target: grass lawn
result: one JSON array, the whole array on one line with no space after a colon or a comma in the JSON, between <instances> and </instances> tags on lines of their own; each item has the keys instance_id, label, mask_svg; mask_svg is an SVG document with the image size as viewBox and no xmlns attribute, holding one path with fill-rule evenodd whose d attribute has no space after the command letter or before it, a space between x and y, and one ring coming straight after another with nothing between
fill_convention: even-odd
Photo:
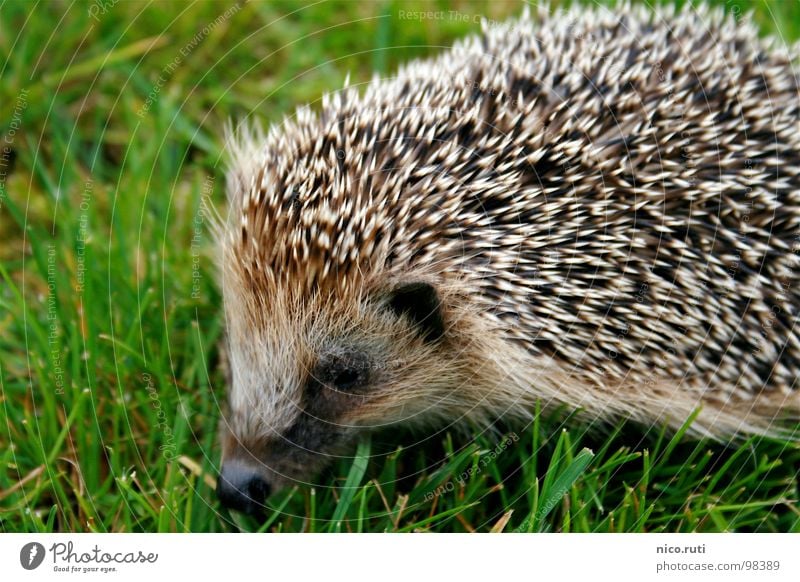
<instances>
[{"instance_id":1,"label":"grass lawn","mask_svg":"<svg viewBox=\"0 0 800 582\"><path fill-rule=\"evenodd\" d=\"M317 101L324 91L340 88L349 72L354 83L368 80L374 70L386 75L410 58L436 53L462 35L479 29L475 14L498 20L520 11L520 4L487 1L446 3L326 2L304 6L287 1L230 4L99 0L92 3L0 1L0 519L0 531L163 531L578 531L582 532L703 531L800 532L800 445L760 438L725 446L625 424L590 430L564 415L539 418L532 426L503 428L500 434L377 434L324 474L315 487L299 487L273 495L265 525L220 509L213 491L220 453L215 436L225 389L218 344L223 332L220 295L215 283L208 215L212 207L225 214L221 131L226 120L256 116L266 123L278 122L298 104ZM800 1L749 2L717 0L736 15L751 7L761 28L788 41L800 40ZM417 21L399 17L400 10L454 10L467 17Z\"/></svg>"}]
</instances>

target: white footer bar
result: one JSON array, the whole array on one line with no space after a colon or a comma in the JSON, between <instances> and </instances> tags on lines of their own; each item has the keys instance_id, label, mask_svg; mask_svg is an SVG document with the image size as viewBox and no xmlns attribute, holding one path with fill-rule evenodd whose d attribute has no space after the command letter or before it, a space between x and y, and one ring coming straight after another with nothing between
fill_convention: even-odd
<instances>
[{"instance_id":1,"label":"white footer bar","mask_svg":"<svg viewBox=\"0 0 800 582\"><path fill-rule=\"evenodd\" d=\"M800 534L408 534L325 535L319 534L0 534L0 579L5 580L150 580L254 580L317 580L326 582L368 580L501 580L505 579L548 580L572 579L655 580L756 580L797 582L800 578Z\"/></svg>"}]
</instances>

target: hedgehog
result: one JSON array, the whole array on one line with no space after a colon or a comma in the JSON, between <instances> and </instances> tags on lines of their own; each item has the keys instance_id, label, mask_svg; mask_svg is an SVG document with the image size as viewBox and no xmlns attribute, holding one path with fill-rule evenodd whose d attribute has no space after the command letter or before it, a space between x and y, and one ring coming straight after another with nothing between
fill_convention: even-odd
<instances>
[{"instance_id":1,"label":"hedgehog","mask_svg":"<svg viewBox=\"0 0 800 582\"><path fill-rule=\"evenodd\" d=\"M219 242L230 373L228 408L221 423L222 459L217 492L224 506L257 515L267 495L291 483L306 483L364 433L390 427L493 426L497 421L527 423L540 411L568 408L590 424L627 419L645 426L677 429L695 415L689 431L696 436L727 440L754 434L798 439L800 330L800 82L793 70L800 50L759 35L753 22L701 6L680 9L622 6L552 12L545 8L502 23L484 21L480 34L461 40L440 56L403 65L396 74L326 95L315 110L306 105L266 133L251 123L229 132L228 213Z\"/></svg>"}]
</instances>

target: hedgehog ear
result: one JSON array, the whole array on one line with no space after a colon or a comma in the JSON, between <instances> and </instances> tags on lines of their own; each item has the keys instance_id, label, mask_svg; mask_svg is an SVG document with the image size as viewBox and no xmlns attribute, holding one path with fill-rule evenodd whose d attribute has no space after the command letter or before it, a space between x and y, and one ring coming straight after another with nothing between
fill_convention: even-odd
<instances>
[{"instance_id":1,"label":"hedgehog ear","mask_svg":"<svg viewBox=\"0 0 800 582\"><path fill-rule=\"evenodd\" d=\"M440 299L436 290L432 285L422 282L416 282L408 284L404 284L394 289L389 298L389 308L399 316L406 316L413 321L426 341L433 342L438 341L444 334L445 329Z\"/></svg>"}]
</instances>

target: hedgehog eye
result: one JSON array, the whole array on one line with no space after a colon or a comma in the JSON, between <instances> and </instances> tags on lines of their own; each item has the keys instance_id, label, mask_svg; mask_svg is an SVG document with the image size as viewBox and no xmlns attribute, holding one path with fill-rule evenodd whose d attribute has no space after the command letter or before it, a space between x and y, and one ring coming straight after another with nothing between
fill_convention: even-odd
<instances>
[{"instance_id":1,"label":"hedgehog eye","mask_svg":"<svg viewBox=\"0 0 800 582\"><path fill-rule=\"evenodd\" d=\"M415 324L426 341L437 341L444 335L445 326L441 308L441 303L436 289L428 283L417 282L403 285L394 290L389 301L389 308L399 316L406 316Z\"/></svg>"},{"instance_id":2,"label":"hedgehog eye","mask_svg":"<svg viewBox=\"0 0 800 582\"><path fill-rule=\"evenodd\" d=\"M364 385L368 380L368 367L362 358L356 357L346 357L339 356L325 358L320 364L315 375L318 380L324 384L330 386L339 391L349 391Z\"/></svg>"},{"instance_id":3,"label":"hedgehog eye","mask_svg":"<svg viewBox=\"0 0 800 582\"><path fill-rule=\"evenodd\" d=\"M361 376L360 372L352 368L344 369L337 372L333 380L333 385L339 390L346 391L360 384Z\"/></svg>"}]
</instances>

